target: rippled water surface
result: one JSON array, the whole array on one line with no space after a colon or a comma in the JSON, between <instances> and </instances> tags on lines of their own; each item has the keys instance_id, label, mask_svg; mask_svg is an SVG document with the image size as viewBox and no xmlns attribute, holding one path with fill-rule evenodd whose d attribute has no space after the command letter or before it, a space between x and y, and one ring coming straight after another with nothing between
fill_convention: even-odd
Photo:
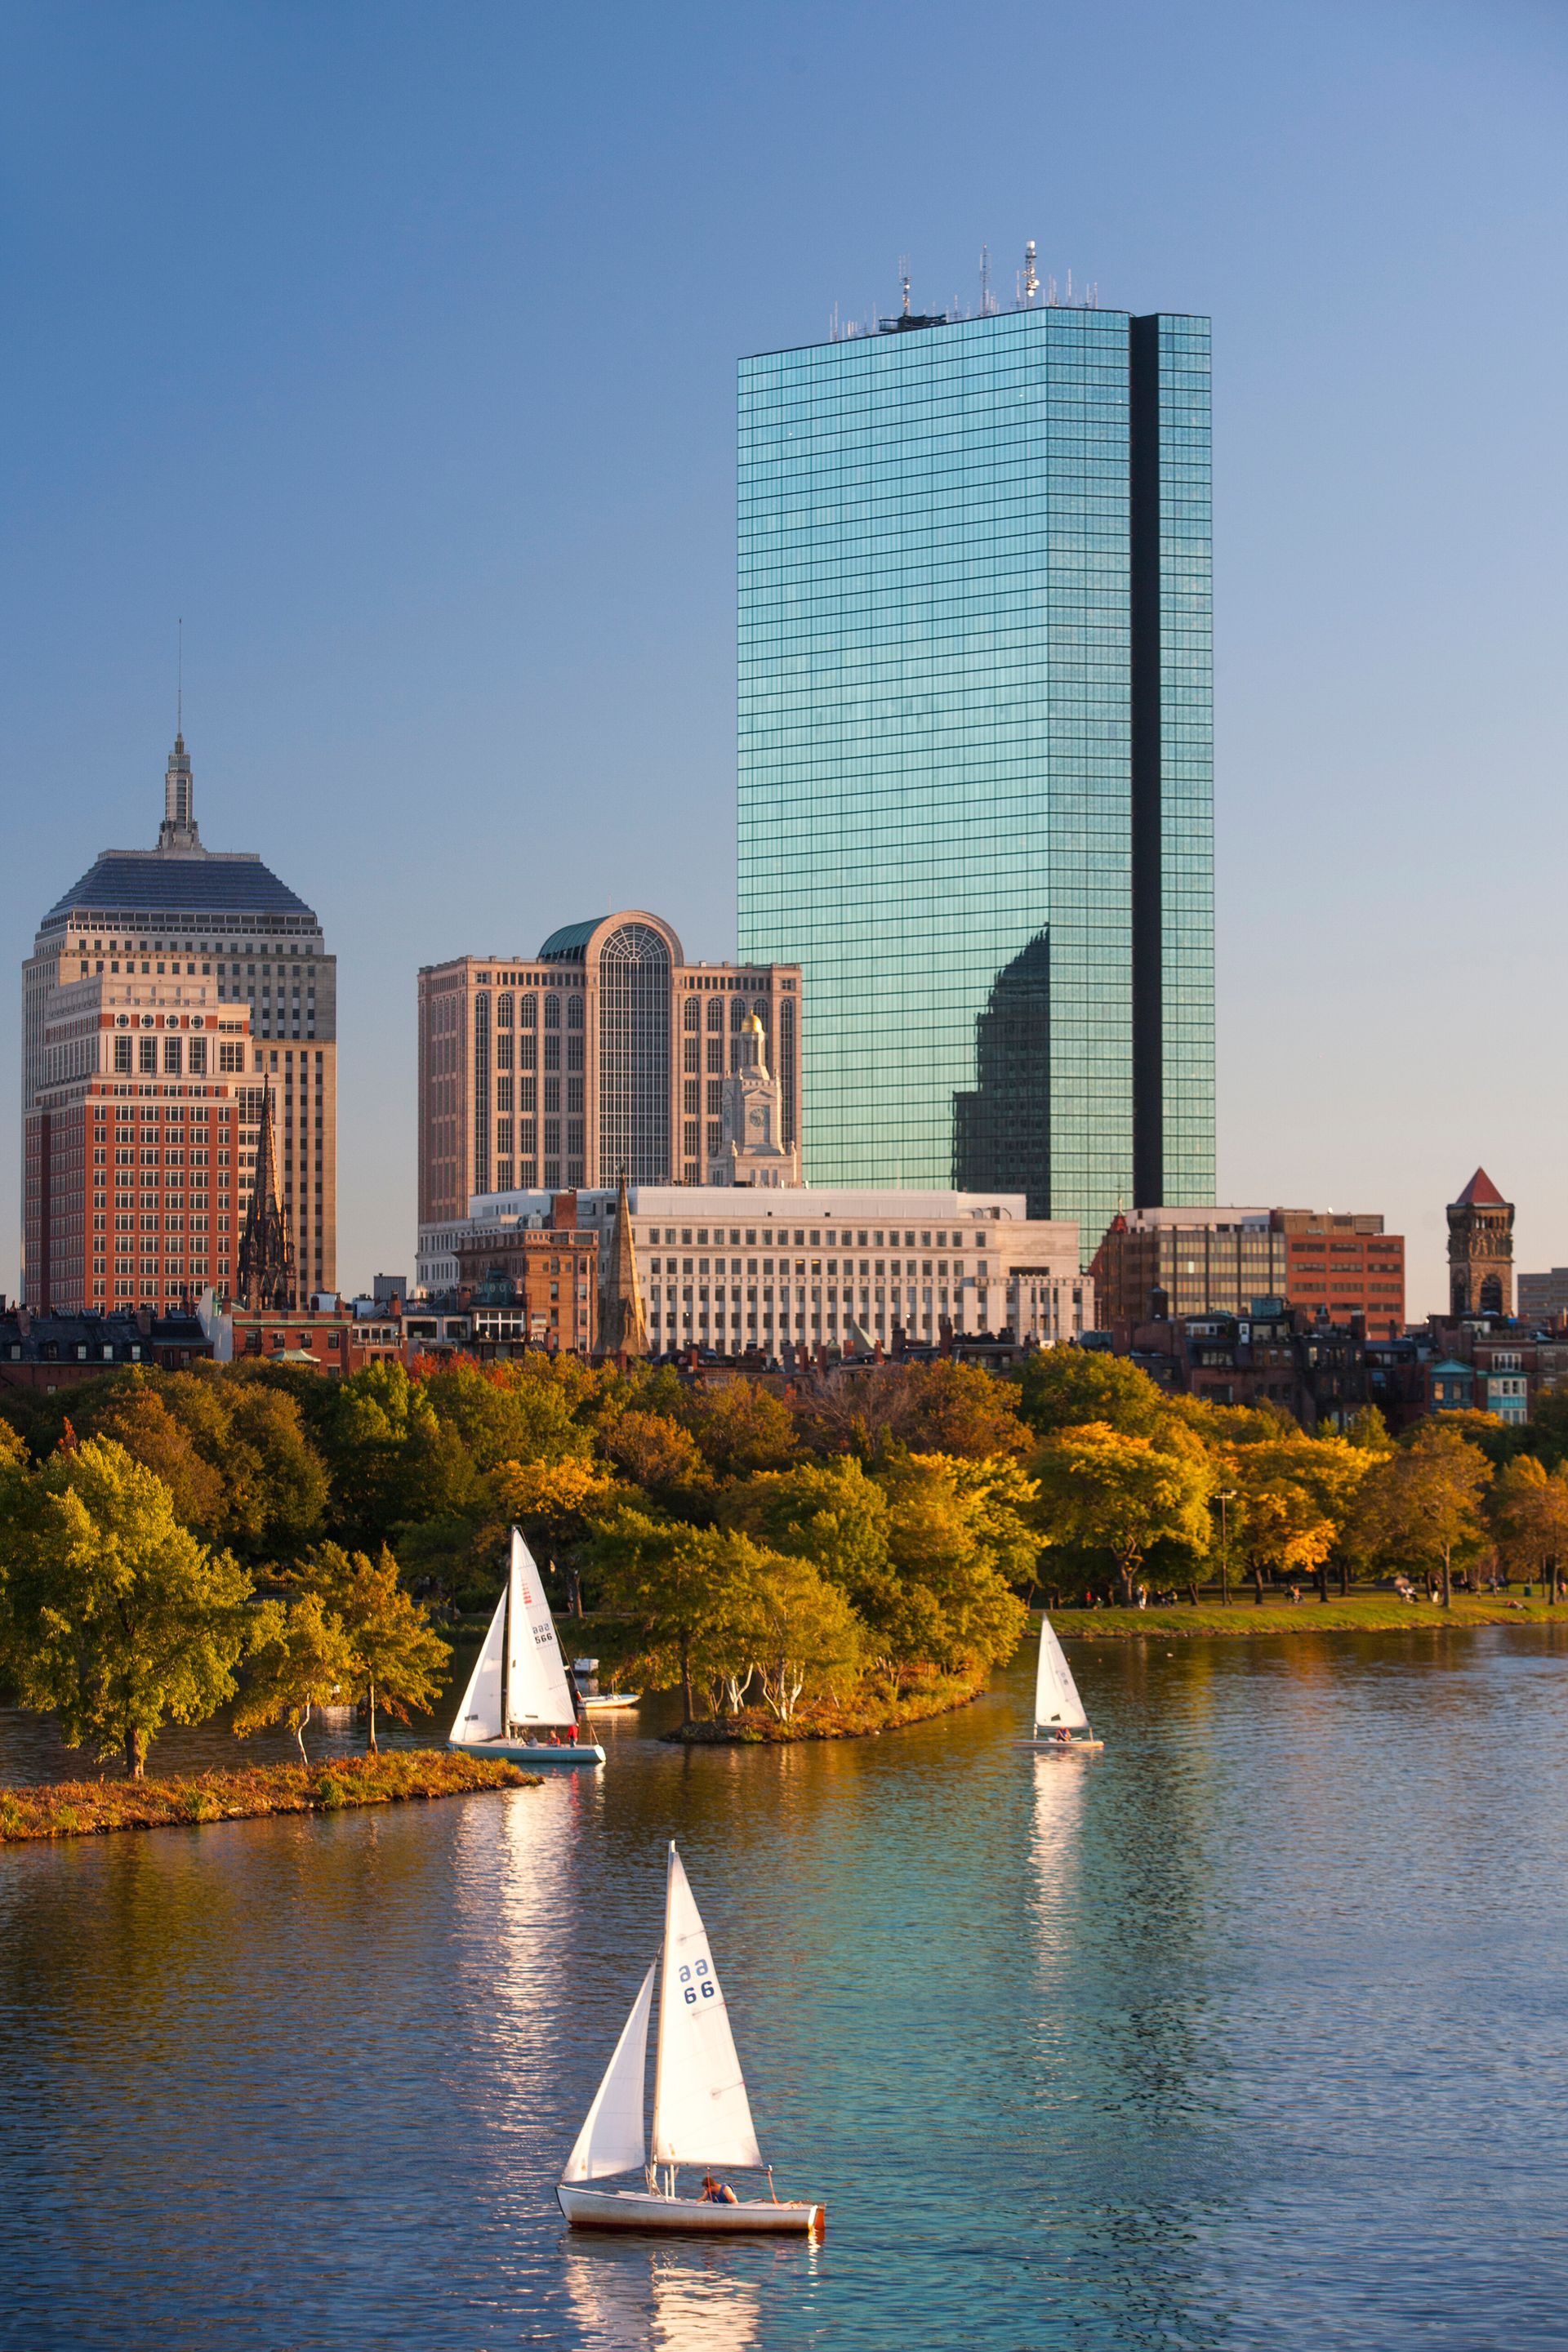
<instances>
[{"instance_id":1,"label":"rippled water surface","mask_svg":"<svg viewBox=\"0 0 1568 2352\"><path fill-rule=\"evenodd\" d=\"M1029 1706L1023 1664L963 1715L874 1741L782 1750L680 1752L617 1723L605 1771L499 1797L11 1849L0 1853L0 2343L17 2346L582 2347L1011 2347L1568 2346L1568 1640L1502 1631L1077 1649L1104 1758L1037 1760L1011 1746ZM569 2242L552 2187L657 1940L668 1835L678 1836L714 1940L763 2143L784 2191L826 2197L825 2246ZM0 1778L54 1769L37 1727L0 1717ZM169 1761L234 1755L216 1731L169 1744Z\"/></svg>"}]
</instances>

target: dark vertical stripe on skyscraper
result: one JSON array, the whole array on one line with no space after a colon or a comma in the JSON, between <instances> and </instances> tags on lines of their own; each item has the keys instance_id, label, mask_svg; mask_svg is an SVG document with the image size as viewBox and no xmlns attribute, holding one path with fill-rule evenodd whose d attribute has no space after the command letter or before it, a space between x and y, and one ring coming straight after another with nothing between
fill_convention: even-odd
<instances>
[{"instance_id":1,"label":"dark vertical stripe on skyscraper","mask_svg":"<svg viewBox=\"0 0 1568 2352\"><path fill-rule=\"evenodd\" d=\"M1131 629L1133 1171L1135 1206L1163 1206L1163 1121L1160 423L1159 319L1149 315L1130 320Z\"/></svg>"}]
</instances>

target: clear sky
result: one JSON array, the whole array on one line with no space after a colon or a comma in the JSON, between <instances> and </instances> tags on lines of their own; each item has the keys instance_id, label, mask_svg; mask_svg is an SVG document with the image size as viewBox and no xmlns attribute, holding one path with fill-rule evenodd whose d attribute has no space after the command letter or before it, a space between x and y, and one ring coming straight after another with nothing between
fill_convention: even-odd
<instances>
[{"instance_id":1,"label":"clear sky","mask_svg":"<svg viewBox=\"0 0 1568 2352\"><path fill-rule=\"evenodd\" d=\"M4 299L5 943L16 974L41 912L101 848L152 840L174 722L175 616L185 617L185 722L208 845L255 849L321 911L341 961L340 1279L413 1268L416 969L460 950L530 952L555 924L629 902L666 913L694 953L733 952L733 380L737 354L821 337L832 309L891 308L905 252L918 307L974 300L983 240L1005 293L1033 235L1043 271L1097 283L1102 304L1215 317L1220 1198L1382 1211L1412 1238L1412 1312L1442 1304L1442 1209L1480 1160L1517 1206L1520 1264L1568 1263L1563 1082L1568 319L1568 12L1555 0L1096 0L1096 5L101 5L32 0L0 26ZM16 1112L0 1160L0 1286L16 1286ZM18 986L0 1085L17 1102Z\"/></svg>"}]
</instances>

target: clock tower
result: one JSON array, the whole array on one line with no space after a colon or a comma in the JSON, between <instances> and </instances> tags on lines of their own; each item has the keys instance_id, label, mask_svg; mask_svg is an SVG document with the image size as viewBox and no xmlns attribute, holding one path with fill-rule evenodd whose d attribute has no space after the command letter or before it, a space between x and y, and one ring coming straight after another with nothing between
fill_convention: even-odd
<instances>
[{"instance_id":1,"label":"clock tower","mask_svg":"<svg viewBox=\"0 0 1568 2352\"><path fill-rule=\"evenodd\" d=\"M721 1148L709 1165L710 1184L761 1188L798 1188L802 1182L798 1145L783 1143L779 1085L766 1065L764 1033L760 1020L752 1013L736 1037L737 1065L722 1083Z\"/></svg>"}]
</instances>

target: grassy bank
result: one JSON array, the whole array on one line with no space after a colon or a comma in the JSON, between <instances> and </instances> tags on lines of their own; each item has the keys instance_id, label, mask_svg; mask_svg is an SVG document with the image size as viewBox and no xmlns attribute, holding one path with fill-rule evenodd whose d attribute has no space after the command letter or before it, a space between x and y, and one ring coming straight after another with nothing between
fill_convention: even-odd
<instances>
[{"instance_id":1,"label":"grassy bank","mask_svg":"<svg viewBox=\"0 0 1568 2352\"><path fill-rule=\"evenodd\" d=\"M206 1773L175 1780L95 1780L0 1789L0 1842L106 1832L423 1800L532 1784L537 1779L503 1761L436 1750L391 1750L374 1757L341 1759L317 1766L279 1765Z\"/></svg>"},{"instance_id":2,"label":"grassy bank","mask_svg":"<svg viewBox=\"0 0 1568 2352\"><path fill-rule=\"evenodd\" d=\"M843 1704L824 1700L801 1703L790 1722L783 1723L765 1708L746 1708L737 1715L693 1722L664 1736L670 1740L690 1745L788 1744L799 1741L840 1739L875 1736L949 1712L971 1703L985 1686L987 1676L937 1677L889 1697L863 1692Z\"/></svg>"},{"instance_id":3,"label":"grassy bank","mask_svg":"<svg viewBox=\"0 0 1568 2352\"><path fill-rule=\"evenodd\" d=\"M1215 1602L1143 1609L1062 1609L1051 1620L1062 1640L1237 1635L1247 1637L1310 1634L1326 1632L1382 1632L1531 1622L1568 1623L1568 1605L1552 1609L1543 1600L1456 1594L1449 1610L1425 1601L1408 1604L1391 1593L1371 1593L1321 1602L1310 1591L1297 1605L1271 1593L1261 1609L1247 1599L1225 1606Z\"/></svg>"}]
</instances>

